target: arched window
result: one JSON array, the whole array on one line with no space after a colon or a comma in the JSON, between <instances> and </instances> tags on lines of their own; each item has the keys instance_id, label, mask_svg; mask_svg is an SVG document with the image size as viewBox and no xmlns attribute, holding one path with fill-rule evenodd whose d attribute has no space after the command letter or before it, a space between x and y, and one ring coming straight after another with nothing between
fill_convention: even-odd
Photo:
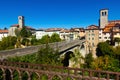
<instances>
[{"instance_id":1,"label":"arched window","mask_svg":"<svg viewBox=\"0 0 120 80\"><path fill-rule=\"evenodd\" d=\"M107 12L105 12L104 16L108 15L107 14Z\"/></svg>"},{"instance_id":2,"label":"arched window","mask_svg":"<svg viewBox=\"0 0 120 80\"><path fill-rule=\"evenodd\" d=\"M104 16L104 12L102 12L102 16Z\"/></svg>"}]
</instances>

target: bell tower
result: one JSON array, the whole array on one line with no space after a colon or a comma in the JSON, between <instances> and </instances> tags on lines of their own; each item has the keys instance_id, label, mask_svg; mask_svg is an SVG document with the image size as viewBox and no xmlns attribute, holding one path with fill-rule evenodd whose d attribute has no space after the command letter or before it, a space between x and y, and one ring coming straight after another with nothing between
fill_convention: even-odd
<instances>
[{"instance_id":1,"label":"bell tower","mask_svg":"<svg viewBox=\"0 0 120 80\"><path fill-rule=\"evenodd\" d=\"M100 12L100 20L99 24L100 28L104 28L108 23L108 9L101 9Z\"/></svg>"},{"instance_id":2,"label":"bell tower","mask_svg":"<svg viewBox=\"0 0 120 80\"><path fill-rule=\"evenodd\" d=\"M23 28L24 26L24 16L18 16L18 18L19 28Z\"/></svg>"}]
</instances>

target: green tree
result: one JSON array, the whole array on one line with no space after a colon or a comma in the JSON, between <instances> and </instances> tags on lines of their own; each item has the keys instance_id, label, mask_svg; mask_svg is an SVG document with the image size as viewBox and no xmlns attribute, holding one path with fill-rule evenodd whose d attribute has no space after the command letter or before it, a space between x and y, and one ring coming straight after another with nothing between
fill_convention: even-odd
<instances>
[{"instance_id":1,"label":"green tree","mask_svg":"<svg viewBox=\"0 0 120 80\"><path fill-rule=\"evenodd\" d=\"M51 37L51 42L57 42L61 41L61 40L58 34L57 33L53 33Z\"/></svg>"},{"instance_id":2,"label":"green tree","mask_svg":"<svg viewBox=\"0 0 120 80\"><path fill-rule=\"evenodd\" d=\"M118 47L114 47L113 50L114 59L117 59L119 62L119 66L120 64L120 46L116 46Z\"/></svg>"},{"instance_id":3,"label":"green tree","mask_svg":"<svg viewBox=\"0 0 120 80\"><path fill-rule=\"evenodd\" d=\"M48 44L50 41L50 36L49 35L45 35L40 39L40 43L44 44Z\"/></svg>"},{"instance_id":4,"label":"green tree","mask_svg":"<svg viewBox=\"0 0 120 80\"><path fill-rule=\"evenodd\" d=\"M26 46L29 46L31 42L30 41L29 39L25 38L22 40L22 44Z\"/></svg>"},{"instance_id":5,"label":"green tree","mask_svg":"<svg viewBox=\"0 0 120 80\"><path fill-rule=\"evenodd\" d=\"M118 60L111 57L107 55L103 56L102 56L95 59L93 63L92 61L92 68L96 70L104 70L111 71L120 72L119 65L119 61Z\"/></svg>"},{"instance_id":6,"label":"green tree","mask_svg":"<svg viewBox=\"0 0 120 80\"><path fill-rule=\"evenodd\" d=\"M74 56L69 60L71 60L73 64L72 67L79 68L83 67L82 64L84 59L82 55L81 54L78 49L75 49L74 52Z\"/></svg>"},{"instance_id":7,"label":"green tree","mask_svg":"<svg viewBox=\"0 0 120 80\"><path fill-rule=\"evenodd\" d=\"M112 56L113 54L113 50L111 46L106 42L101 42L97 45L96 54L98 56L103 56L107 55Z\"/></svg>"},{"instance_id":8,"label":"green tree","mask_svg":"<svg viewBox=\"0 0 120 80\"><path fill-rule=\"evenodd\" d=\"M29 37L33 34L28 30L25 28L27 27L23 27L20 32L20 36L24 38L25 37Z\"/></svg>"},{"instance_id":9,"label":"green tree","mask_svg":"<svg viewBox=\"0 0 120 80\"><path fill-rule=\"evenodd\" d=\"M94 62L94 57L93 59L92 53L87 54L85 55L84 64L84 68L91 68L92 64L93 60Z\"/></svg>"},{"instance_id":10,"label":"green tree","mask_svg":"<svg viewBox=\"0 0 120 80\"><path fill-rule=\"evenodd\" d=\"M28 37L28 32L26 28L27 27L23 27L20 32L20 36L23 37Z\"/></svg>"},{"instance_id":11,"label":"green tree","mask_svg":"<svg viewBox=\"0 0 120 80\"><path fill-rule=\"evenodd\" d=\"M17 40L17 38L15 37L10 36L2 38L2 41L0 43L0 50L13 49L15 44Z\"/></svg>"},{"instance_id":12,"label":"green tree","mask_svg":"<svg viewBox=\"0 0 120 80\"><path fill-rule=\"evenodd\" d=\"M120 38L117 37L113 40L118 43L118 46L120 42Z\"/></svg>"},{"instance_id":13,"label":"green tree","mask_svg":"<svg viewBox=\"0 0 120 80\"><path fill-rule=\"evenodd\" d=\"M35 36L31 36L31 45L36 45L40 44L39 40L37 40Z\"/></svg>"},{"instance_id":14,"label":"green tree","mask_svg":"<svg viewBox=\"0 0 120 80\"><path fill-rule=\"evenodd\" d=\"M53 65L57 65L61 63L59 59L59 56L58 51L54 51L52 48L51 49L47 43L45 48L42 47L42 49L41 47L36 56L36 62L42 64L48 64L51 65L49 64Z\"/></svg>"}]
</instances>

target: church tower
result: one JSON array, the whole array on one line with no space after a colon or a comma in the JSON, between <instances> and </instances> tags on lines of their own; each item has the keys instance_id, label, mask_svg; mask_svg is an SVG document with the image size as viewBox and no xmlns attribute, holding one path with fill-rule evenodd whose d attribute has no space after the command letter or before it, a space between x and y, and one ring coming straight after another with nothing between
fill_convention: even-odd
<instances>
[{"instance_id":1,"label":"church tower","mask_svg":"<svg viewBox=\"0 0 120 80\"><path fill-rule=\"evenodd\" d=\"M18 20L19 28L23 28L24 26L24 16L18 16Z\"/></svg>"},{"instance_id":2,"label":"church tower","mask_svg":"<svg viewBox=\"0 0 120 80\"><path fill-rule=\"evenodd\" d=\"M99 24L100 28L104 28L108 23L108 9L104 9L100 10L100 20Z\"/></svg>"}]
</instances>

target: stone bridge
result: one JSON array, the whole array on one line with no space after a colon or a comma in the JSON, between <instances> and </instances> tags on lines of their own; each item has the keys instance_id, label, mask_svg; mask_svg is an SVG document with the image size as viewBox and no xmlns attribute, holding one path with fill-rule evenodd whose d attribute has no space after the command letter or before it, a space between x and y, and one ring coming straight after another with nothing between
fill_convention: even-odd
<instances>
[{"instance_id":1,"label":"stone bridge","mask_svg":"<svg viewBox=\"0 0 120 80\"><path fill-rule=\"evenodd\" d=\"M0 61L0 80L120 80L120 73L118 72L111 72L107 71L93 70L85 69L73 68L58 66L53 66L37 64L26 63L20 62L12 62L4 61Z\"/></svg>"},{"instance_id":2,"label":"stone bridge","mask_svg":"<svg viewBox=\"0 0 120 80\"><path fill-rule=\"evenodd\" d=\"M43 44L42 45L32 46L27 47L25 48L21 48L9 50L0 51L0 59L4 59L8 57L15 56L20 56L28 54L36 53L41 47L45 47L47 45ZM68 50L81 44L83 44L81 43L85 41L83 40L74 40L70 41L65 41L61 42L49 43L49 46L54 49L57 50L59 50L60 53L62 53Z\"/></svg>"}]
</instances>

